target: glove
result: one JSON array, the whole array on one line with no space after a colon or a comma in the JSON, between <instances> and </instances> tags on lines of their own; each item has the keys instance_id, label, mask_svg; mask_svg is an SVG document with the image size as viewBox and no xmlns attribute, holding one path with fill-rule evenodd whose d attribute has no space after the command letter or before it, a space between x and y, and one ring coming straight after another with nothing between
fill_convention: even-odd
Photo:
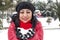
<instances>
[{"instance_id":1,"label":"glove","mask_svg":"<svg viewBox=\"0 0 60 40\"><path fill-rule=\"evenodd\" d=\"M33 37L35 33L33 29L29 29L31 30L28 30L27 34L23 35L25 36L25 40L26 39Z\"/></svg>"},{"instance_id":2,"label":"glove","mask_svg":"<svg viewBox=\"0 0 60 40\"><path fill-rule=\"evenodd\" d=\"M25 30L21 28L17 28L16 34L18 38L26 40L27 39L32 37L32 35L33 37L35 33L34 30L30 28L31 29ZM25 33L24 34L24 32L25 32Z\"/></svg>"},{"instance_id":3,"label":"glove","mask_svg":"<svg viewBox=\"0 0 60 40\"><path fill-rule=\"evenodd\" d=\"M24 39L24 35L21 33L21 29L19 28L17 28L16 33L17 37L21 39Z\"/></svg>"}]
</instances>

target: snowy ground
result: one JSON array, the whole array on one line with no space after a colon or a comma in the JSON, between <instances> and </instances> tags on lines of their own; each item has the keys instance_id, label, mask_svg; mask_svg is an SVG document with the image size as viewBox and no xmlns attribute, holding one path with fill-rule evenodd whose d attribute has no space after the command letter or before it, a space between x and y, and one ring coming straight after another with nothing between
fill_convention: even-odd
<instances>
[{"instance_id":1,"label":"snowy ground","mask_svg":"<svg viewBox=\"0 0 60 40\"><path fill-rule=\"evenodd\" d=\"M44 40L60 40L60 29L45 29L44 32ZM0 30L0 40L8 40L8 36L7 33L9 31L5 30Z\"/></svg>"},{"instance_id":2,"label":"snowy ground","mask_svg":"<svg viewBox=\"0 0 60 40\"><path fill-rule=\"evenodd\" d=\"M0 30L0 40L8 40L8 31L6 30Z\"/></svg>"},{"instance_id":3,"label":"snowy ground","mask_svg":"<svg viewBox=\"0 0 60 40\"><path fill-rule=\"evenodd\" d=\"M49 25L47 22L48 17L40 17L42 18L37 18L42 24L42 25L44 29L47 28L60 28L59 26L60 22L59 23L59 19L58 17L55 21L52 17L50 17L51 19L51 23Z\"/></svg>"},{"instance_id":4,"label":"snowy ground","mask_svg":"<svg viewBox=\"0 0 60 40\"><path fill-rule=\"evenodd\" d=\"M60 29L51 29L49 30L44 30L44 40L60 40Z\"/></svg>"}]
</instances>

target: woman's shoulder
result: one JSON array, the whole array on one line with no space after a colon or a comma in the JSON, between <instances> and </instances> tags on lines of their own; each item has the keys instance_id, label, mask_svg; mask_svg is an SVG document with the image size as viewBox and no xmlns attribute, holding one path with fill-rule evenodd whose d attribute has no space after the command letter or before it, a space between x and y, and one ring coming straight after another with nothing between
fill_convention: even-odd
<instances>
[{"instance_id":1,"label":"woman's shoulder","mask_svg":"<svg viewBox=\"0 0 60 40\"><path fill-rule=\"evenodd\" d=\"M42 25L40 21L37 21L37 23L35 29L36 30L42 30Z\"/></svg>"},{"instance_id":2,"label":"woman's shoulder","mask_svg":"<svg viewBox=\"0 0 60 40\"><path fill-rule=\"evenodd\" d=\"M37 21L36 26L36 28L42 27L42 25L40 21Z\"/></svg>"},{"instance_id":3,"label":"woman's shoulder","mask_svg":"<svg viewBox=\"0 0 60 40\"><path fill-rule=\"evenodd\" d=\"M40 21L37 21L36 25L42 25Z\"/></svg>"},{"instance_id":4,"label":"woman's shoulder","mask_svg":"<svg viewBox=\"0 0 60 40\"><path fill-rule=\"evenodd\" d=\"M15 27L15 26L14 22L11 22L9 28L11 28Z\"/></svg>"},{"instance_id":5,"label":"woman's shoulder","mask_svg":"<svg viewBox=\"0 0 60 40\"><path fill-rule=\"evenodd\" d=\"M14 22L12 20L10 24L10 25L14 25L15 26Z\"/></svg>"}]
</instances>

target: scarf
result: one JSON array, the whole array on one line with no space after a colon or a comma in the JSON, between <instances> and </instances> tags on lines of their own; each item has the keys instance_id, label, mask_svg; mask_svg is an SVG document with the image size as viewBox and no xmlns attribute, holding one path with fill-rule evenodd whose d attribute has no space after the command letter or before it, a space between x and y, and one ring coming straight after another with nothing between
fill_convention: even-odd
<instances>
[{"instance_id":1,"label":"scarf","mask_svg":"<svg viewBox=\"0 0 60 40\"><path fill-rule=\"evenodd\" d=\"M21 21L20 22L20 28L23 28L27 30L27 29L32 28L32 26L31 21L29 21L26 23L25 23Z\"/></svg>"}]
</instances>

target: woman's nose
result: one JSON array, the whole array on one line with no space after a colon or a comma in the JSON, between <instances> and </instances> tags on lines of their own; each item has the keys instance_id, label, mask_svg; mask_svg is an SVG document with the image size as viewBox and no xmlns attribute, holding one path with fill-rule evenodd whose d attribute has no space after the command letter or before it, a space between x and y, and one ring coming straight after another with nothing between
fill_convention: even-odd
<instances>
[{"instance_id":1,"label":"woman's nose","mask_svg":"<svg viewBox=\"0 0 60 40\"><path fill-rule=\"evenodd\" d=\"M27 14L28 13L24 12L24 16L27 16Z\"/></svg>"}]
</instances>

